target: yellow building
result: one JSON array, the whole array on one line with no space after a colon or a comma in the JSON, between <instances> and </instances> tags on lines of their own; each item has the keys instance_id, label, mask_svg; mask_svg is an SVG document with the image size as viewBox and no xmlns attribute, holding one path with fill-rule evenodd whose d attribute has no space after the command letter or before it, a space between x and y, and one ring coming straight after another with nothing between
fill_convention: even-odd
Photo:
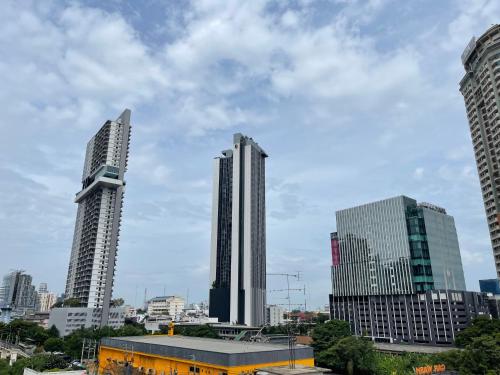
<instances>
[{"instance_id":1,"label":"yellow building","mask_svg":"<svg viewBox=\"0 0 500 375\"><path fill-rule=\"evenodd\" d=\"M99 374L109 375L130 374L165 375L245 375L252 374L259 368L288 365L289 357L289 350L287 345L281 345L262 343L243 342L190 337L178 335L174 336L146 336L105 338L101 340L99 356ZM294 350L295 361L296 365L314 366L313 351L311 347L301 345L297 345Z\"/></svg>"}]
</instances>

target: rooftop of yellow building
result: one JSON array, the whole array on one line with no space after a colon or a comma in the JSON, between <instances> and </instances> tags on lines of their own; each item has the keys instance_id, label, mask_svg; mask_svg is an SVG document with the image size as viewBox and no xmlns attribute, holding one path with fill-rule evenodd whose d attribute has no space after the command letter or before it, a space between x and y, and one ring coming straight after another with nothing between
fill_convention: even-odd
<instances>
[{"instance_id":1,"label":"rooftop of yellow building","mask_svg":"<svg viewBox=\"0 0 500 375\"><path fill-rule=\"evenodd\" d=\"M174 358L225 366L236 366L287 361L289 357L289 349L287 345L283 345L264 343L244 342L182 336L159 336L152 335L148 336L122 337L105 338L100 341L102 346L130 353L140 353L157 356ZM297 345L294 352L296 360L313 358L313 351L311 347L302 345Z\"/></svg>"}]
</instances>

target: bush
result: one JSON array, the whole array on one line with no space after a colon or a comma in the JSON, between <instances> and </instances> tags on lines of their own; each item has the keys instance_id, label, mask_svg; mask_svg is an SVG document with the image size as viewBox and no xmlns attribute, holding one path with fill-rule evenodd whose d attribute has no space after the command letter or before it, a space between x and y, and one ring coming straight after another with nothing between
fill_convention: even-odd
<instances>
[{"instance_id":1,"label":"bush","mask_svg":"<svg viewBox=\"0 0 500 375\"><path fill-rule=\"evenodd\" d=\"M349 336L340 339L332 346L318 355L317 359L320 366L325 366L335 371L340 371L351 375L354 374L372 374L374 370L374 353L373 344L371 341L360 338Z\"/></svg>"},{"instance_id":2,"label":"bush","mask_svg":"<svg viewBox=\"0 0 500 375\"><path fill-rule=\"evenodd\" d=\"M23 358L16 361L11 368L9 375L22 375L25 367L27 367L40 372L47 370L54 369L63 369L68 367L68 363L58 356L54 355L50 355L40 354L41 355L36 355L30 358Z\"/></svg>"},{"instance_id":3,"label":"bush","mask_svg":"<svg viewBox=\"0 0 500 375\"><path fill-rule=\"evenodd\" d=\"M179 335L195 337L216 338L221 338L218 334L215 329L207 324L203 325L195 326L174 326L174 334L179 334Z\"/></svg>"},{"instance_id":4,"label":"bush","mask_svg":"<svg viewBox=\"0 0 500 375\"><path fill-rule=\"evenodd\" d=\"M400 375L412 375L415 373L413 368L423 366L443 363L433 356L427 354L409 353L405 353L401 355L397 355L381 353L375 353L374 360L374 374L379 375L395 374Z\"/></svg>"},{"instance_id":5,"label":"bush","mask_svg":"<svg viewBox=\"0 0 500 375\"><path fill-rule=\"evenodd\" d=\"M456 338L455 343L457 347L465 347L472 343L473 339L485 335L493 335L500 332L500 319L491 319L485 316L479 316L472 320L471 324L463 331L458 333Z\"/></svg>"},{"instance_id":6,"label":"bush","mask_svg":"<svg viewBox=\"0 0 500 375\"><path fill-rule=\"evenodd\" d=\"M60 352L64 351L64 342L63 340L59 338L55 338L51 337L46 340L43 346L44 346L44 350L48 352Z\"/></svg>"},{"instance_id":7,"label":"bush","mask_svg":"<svg viewBox=\"0 0 500 375\"><path fill-rule=\"evenodd\" d=\"M322 324L318 324L312 331L312 337L313 341L312 346L316 354L318 354L336 344L338 340L342 339L342 338L351 336L350 328L348 322L339 320L331 320L327 322Z\"/></svg>"}]
</instances>

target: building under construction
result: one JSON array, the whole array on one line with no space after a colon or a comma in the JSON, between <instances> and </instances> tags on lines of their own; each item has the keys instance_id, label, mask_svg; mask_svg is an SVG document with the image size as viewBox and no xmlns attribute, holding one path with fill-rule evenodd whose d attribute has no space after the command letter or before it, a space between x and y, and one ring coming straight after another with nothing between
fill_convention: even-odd
<instances>
[{"instance_id":1,"label":"building under construction","mask_svg":"<svg viewBox=\"0 0 500 375\"><path fill-rule=\"evenodd\" d=\"M232 341L181 336L159 336L150 336L106 338L101 340L99 359L99 373L107 375L130 374L169 375L229 375L252 374L258 369L276 366L288 366L290 361L290 353L288 345L280 345L265 343ZM307 346L297 345L293 350L294 363L307 367L314 366L313 349Z\"/></svg>"}]
</instances>

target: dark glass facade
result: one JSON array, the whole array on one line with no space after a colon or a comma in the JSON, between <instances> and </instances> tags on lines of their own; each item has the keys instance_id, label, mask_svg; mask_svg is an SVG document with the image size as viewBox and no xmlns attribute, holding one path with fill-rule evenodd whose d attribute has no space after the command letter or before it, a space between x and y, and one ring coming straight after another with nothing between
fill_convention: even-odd
<instances>
[{"instance_id":1,"label":"dark glass facade","mask_svg":"<svg viewBox=\"0 0 500 375\"><path fill-rule=\"evenodd\" d=\"M417 205L412 205L407 208L406 214L407 218L408 239L410 247L411 267L413 283L416 292L423 292L434 288L431 263L429 249L426 232L425 222L422 208L415 206Z\"/></svg>"},{"instance_id":2,"label":"dark glass facade","mask_svg":"<svg viewBox=\"0 0 500 375\"><path fill-rule=\"evenodd\" d=\"M348 321L354 335L369 337L379 342L441 345L452 345L457 334L469 325L471 320L477 316L490 314L489 301L483 293L448 290L428 290L423 293L392 295L353 296L336 296L330 295L330 318Z\"/></svg>"}]
</instances>

